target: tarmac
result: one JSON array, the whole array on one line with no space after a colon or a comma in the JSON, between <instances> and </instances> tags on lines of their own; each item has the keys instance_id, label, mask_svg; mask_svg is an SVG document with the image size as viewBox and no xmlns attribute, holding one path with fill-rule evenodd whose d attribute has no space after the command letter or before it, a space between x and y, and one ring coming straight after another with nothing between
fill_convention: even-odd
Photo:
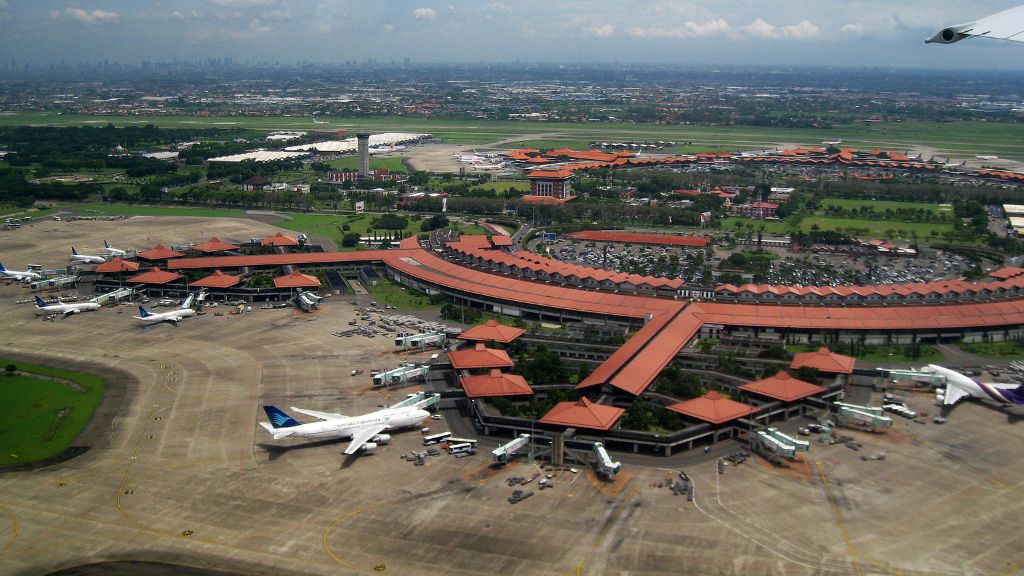
<instances>
[{"instance_id":1,"label":"tarmac","mask_svg":"<svg viewBox=\"0 0 1024 576\"><path fill-rule=\"evenodd\" d=\"M161 573L160 563L246 574L652 574L988 574L1020 572L1024 555L1017 533L1023 515L1024 430L1016 414L975 402L956 406L945 425L898 420L888 433L845 432L864 445L859 451L815 441L799 461L780 469L755 456L718 474L715 460L738 449L732 442L671 458L613 453L625 469L614 483L603 483L585 468L547 471L523 457L504 469L491 469L489 452L502 440L483 438L478 455L460 459L442 454L417 467L399 457L423 448L418 430L400 431L374 453L345 458L342 443L275 442L258 425L264 403L359 415L400 399L414 388L382 393L371 389L369 371L426 356L403 356L387 338L334 337L356 314L347 297L328 298L320 311L307 315L291 309L259 310L237 316L208 314L173 325L139 327L127 307L114 307L50 322L34 317L22 286L0 286L0 354L76 367L109 376L110 392L79 442L90 447L79 457L37 470L0 474L0 573L34 575L101 562L151 562L136 573ZM92 247L106 238L116 247L260 235L270 227L242 219L132 219L115 222L47 223L0 234L0 260L12 267L31 260L48 267L66 259L68 237ZM695 501L671 493L664 482L684 470L695 484ZM552 489L506 485L507 477L551 473ZM908 398L911 409L938 414L933 397L921 393ZM445 431L456 412L444 410L444 421L426 421L433 431ZM535 495L515 505L507 501L513 489L531 490ZM861 459L885 452L885 460Z\"/></svg>"}]
</instances>

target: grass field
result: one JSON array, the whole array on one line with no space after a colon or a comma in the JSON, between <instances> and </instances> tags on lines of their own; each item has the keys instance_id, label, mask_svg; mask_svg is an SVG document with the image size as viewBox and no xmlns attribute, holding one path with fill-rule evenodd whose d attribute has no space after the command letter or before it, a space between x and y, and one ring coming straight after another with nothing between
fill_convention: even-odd
<instances>
[{"instance_id":1,"label":"grass field","mask_svg":"<svg viewBox=\"0 0 1024 576\"><path fill-rule=\"evenodd\" d=\"M913 223L905 222L836 218L821 216L808 216L801 221L800 229L805 232L811 231L815 225L818 230L830 230L845 231L849 229L855 229L859 230L858 234L863 234L890 239L890 230L894 232L897 237L911 238L915 231L919 239L927 239L933 230L939 235L954 228L951 224Z\"/></svg>"},{"instance_id":2,"label":"grass field","mask_svg":"<svg viewBox=\"0 0 1024 576\"><path fill-rule=\"evenodd\" d=\"M833 206L840 207L844 209L858 209L865 206L873 208L877 211L883 211L887 209L897 210L898 209L923 209L934 213L949 212L953 209L949 206L944 206L940 204L917 202L883 201L871 200L844 199L826 199L822 201L822 206Z\"/></svg>"},{"instance_id":3,"label":"grass field","mask_svg":"<svg viewBox=\"0 0 1024 576\"><path fill-rule=\"evenodd\" d=\"M58 455L68 448L87 424L103 396L105 381L98 376L17 362L0 358L0 366L15 364L19 371L70 380L76 383L83 391L73 390L65 384L44 378L28 375L0 376L0 461L0 465L32 462Z\"/></svg>"},{"instance_id":4,"label":"grass field","mask_svg":"<svg viewBox=\"0 0 1024 576\"><path fill-rule=\"evenodd\" d=\"M369 159L369 170L386 169L394 173L403 173L408 172L402 162L402 158L398 157L379 157L371 156ZM334 168L338 170L356 170L358 159L353 156L330 161L329 164Z\"/></svg>"},{"instance_id":5,"label":"grass field","mask_svg":"<svg viewBox=\"0 0 1024 576\"><path fill-rule=\"evenodd\" d=\"M962 350L969 353L987 357L998 358L1007 360L1014 359L1024 359L1024 346L1014 341L999 341L997 342L988 342L962 343L958 345Z\"/></svg>"},{"instance_id":6,"label":"grass field","mask_svg":"<svg viewBox=\"0 0 1024 576\"><path fill-rule=\"evenodd\" d=\"M365 286L374 300L379 303L394 306L400 310L423 310L437 307L441 305L432 304L427 296L408 289L397 284L386 278L382 278L377 286Z\"/></svg>"},{"instance_id":7,"label":"grass field","mask_svg":"<svg viewBox=\"0 0 1024 576\"><path fill-rule=\"evenodd\" d=\"M785 143L816 146L825 138L843 138L845 143L862 148L879 147L903 151L916 144L930 146L942 152L951 151L964 155L993 154L1016 160L1024 160L1024 141L1020 138L1020 125L1008 123L964 122L939 123L914 121L874 125L839 125L827 130L738 126L640 125L620 123L601 123L587 124L495 121L470 119L350 118L326 118L330 123L326 128L353 131L413 131L429 133L457 144L485 144L508 138L521 137L526 139L510 144L516 146L539 144L549 148L572 144L577 147L595 140L666 140L690 142L693 147L718 146L725 150L744 150L759 149ZM0 126L19 125L105 125L109 122L117 126L151 124L167 127L241 128L258 130L311 129L315 127L308 118L288 117L215 117L171 116L149 117L67 115L35 112L0 115Z\"/></svg>"},{"instance_id":8,"label":"grass field","mask_svg":"<svg viewBox=\"0 0 1024 576\"><path fill-rule=\"evenodd\" d=\"M721 230L731 232L752 230L754 235L763 225L765 233L774 234L787 234L790 230L788 226L783 220L775 220L755 221L749 218L733 217L729 217L721 220ZM752 229L748 226L753 225Z\"/></svg>"},{"instance_id":9,"label":"grass field","mask_svg":"<svg viewBox=\"0 0 1024 576\"><path fill-rule=\"evenodd\" d=\"M473 186L470 188L474 190L481 189L493 189L499 193L504 194L511 190L522 192L527 192L530 190L530 186L529 182L520 180L499 180Z\"/></svg>"}]
</instances>

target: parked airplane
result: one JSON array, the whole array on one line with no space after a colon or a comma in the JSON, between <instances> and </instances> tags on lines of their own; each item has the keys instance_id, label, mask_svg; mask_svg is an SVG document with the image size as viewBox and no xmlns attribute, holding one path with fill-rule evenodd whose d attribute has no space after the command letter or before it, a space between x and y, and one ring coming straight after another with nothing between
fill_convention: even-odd
<instances>
[{"instance_id":1,"label":"parked airplane","mask_svg":"<svg viewBox=\"0 0 1024 576\"><path fill-rule=\"evenodd\" d=\"M944 395L940 395L944 405L951 405L966 397L978 399L990 399L1004 406L1019 404L1024 404L1024 386L1018 384L984 383L973 379L953 370L932 364L920 370L923 372L930 372L940 374L946 377L946 389Z\"/></svg>"},{"instance_id":2,"label":"parked airplane","mask_svg":"<svg viewBox=\"0 0 1024 576\"><path fill-rule=\"evenodd\" d=\"M382 409L362 416L349 417L339 414L292 408L296 412L317 418L322 421L302 424L273 405L265 405L264 409L271 422L260 422L261 426L277 440L291 435L313 439L352 438L344 451L346 455L372 451L380 444L387 444L390 440L390 435L380 433L385 430L407 427L416 427L430 416L429 412L414 406Z\"/></svg>"},{"instance_id":3,"label":"parked airplane","mask_svg":"<svg viewBox=\"0 0 1024 576\"><path fill-rule=\"evenodd\" d=\"M311 117L312 120L314 124L321 125L326 125L330 123L327 121L322 121L318 120L314 117Z\"/></svg>"},{"instance_id":4,"label":"parked airplane","mask_svg":"<svg viewBox=\"0 0 1024 576\"><path fill-rule=\"evenodd\" d=\"M124 257L128 251L111 247L108 242L104 239L104 245L107 252L112 256L117 256Z\"/></svg>"},{"instance_id":5,"label":"parked airplane","mask_svg":"<svg viewBox=\"0 0 1024 576\"><path fill-rule=\"evenodd\" d=\"M0 278L5 278L25 282L42 279L39 273L30 270L22 271L9 270L4 267L2 263L0 263Z\"/></svg>"},{"instance_id":6,"label":"parked airplane","mask_svg":"<svg viewBox=\"0 0 1024 576\"><path fill-rule=\"evenodd\" d=\"M100 309L100 304L95 302L67 303L48 304L42 300L39 296L35 296L35 303L36 309L35 314L41 316L55 314L69 315L87 311L94 311Z\"/></svg>"},{"instance_id":7,"label":"parked airplane","mask_svg":"<svg viewBox=\"0 0 1024 576\"><path fill-rule=\"evenodd\" d=\"M185 318L195 316L197 312L191 307L195 298L194 294L190 294L182 304L180 308L166 312L158 313L152 313L146 310L143 306L139 306L140 316L132 316L136 319L147 323L174 322L175 324Z\"/></svg>"},{"instance_id":8,"label":"parked airplane","mask_svg":"<svg viewBox=\"0 0 1024 576\"><path fill-rule=\"evenodd\" d=\"M933 36L924 41L927 43L951 44L970 37L983 37L1024 42L1024 4L986 17L973 22L948 27L943 29Z\"/></svg>"},{"instance_id":9,"label":"parked airplane","mask_svg":"<svg viewBox=\"0 0 1024 576\"><path fill-rule=\"evenodd\" d=\"M74 264L99 264L105 262L105 257L79 254L73 245L71 248L71 253L70 262Z\"/></svg>"}]
</instances>

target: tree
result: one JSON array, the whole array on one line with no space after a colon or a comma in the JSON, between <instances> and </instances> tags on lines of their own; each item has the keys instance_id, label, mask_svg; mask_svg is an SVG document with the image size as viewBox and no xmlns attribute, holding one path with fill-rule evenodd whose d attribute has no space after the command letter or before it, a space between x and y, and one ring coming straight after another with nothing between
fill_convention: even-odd
<instances>
[{"instance_id":1,"label":"tree","mask_svg":"<svg viewBox=\"0 0 1024 576\"><path fill-rule=\"evenodd\" d=\"M645 399L641 397L636 399L623 415L620 420L620 424L623 429L644 431L649 429L657 423L653 412Z\"/></svg>"},{"instance_id":2,"label":"tree","mask_svg":"<svg viewBox=\"0 0 1024 576\"><path fill-rule=\"evenodd\" d=\"M360 234L356 232L347 232L343 237L341 245L349 248L358 246L360 242L361 238Z\"/></svg>"},{"instance_id":3,"label":"tree","mask_svg":"<svg viewBox=\"0 0 1024 576\"><path fill-rule=\"evenodd\" d=\"M17 370L17 366L12 363L8 363L5 368L5 372L7 376L13 376L14 374Z\"/></svg>"}]
</instances>

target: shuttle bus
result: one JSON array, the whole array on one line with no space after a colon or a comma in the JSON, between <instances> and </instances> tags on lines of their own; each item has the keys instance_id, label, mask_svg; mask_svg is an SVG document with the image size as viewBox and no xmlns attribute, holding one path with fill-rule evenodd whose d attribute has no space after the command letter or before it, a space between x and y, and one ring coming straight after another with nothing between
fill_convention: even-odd
<instances>
[{"instance_id":1,"label":"shuttle bus","mask_svg":"<svg viewBox=\"0 0 1024 576\"><path fill-rule=\"evenodd\" d=\"M449 446L457 444L470 444L475 446L478 441L474 439L458 438L452 436L445 439Z\"/></svg>"},{"instance_id":2,"label":"shuttle bus","mask_svg":"<svg viewBox=\"0 0 1024 576\"><path fill-rule=\"evenodd\" d=\"M469 443L459 443L457 444L450 444L447 449L449 454L463 454L461 453L473 454L476 452L476 448L473 444Z\"/></svg>"},{"instance_id":3,"label":"shuttle bus","mask_svg":"<svg viewBox=\"0 0 1024 576\"><path fill-rule=\"evenodd\" d=\"M436 434L423 437L423 445L425 446L432 445L440 443L444 441L452 435L450 431Z\"/></svg>"}]
</instances>

